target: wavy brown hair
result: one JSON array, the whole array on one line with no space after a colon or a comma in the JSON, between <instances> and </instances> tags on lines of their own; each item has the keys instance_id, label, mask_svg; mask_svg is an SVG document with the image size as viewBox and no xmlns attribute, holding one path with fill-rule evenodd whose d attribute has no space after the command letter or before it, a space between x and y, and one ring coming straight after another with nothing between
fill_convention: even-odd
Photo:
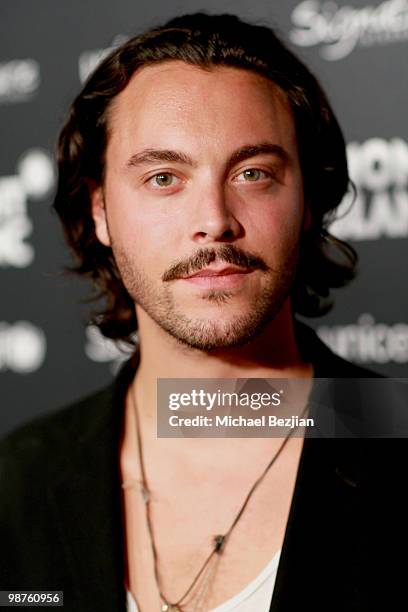
<instances>
[{"instance_id":1,"label":"wavy brown hair","mask_svg":"<svg viewBox=\"0 0 408 612\"><path fill-rule=\"evenodd\" d=\"M331 305L329 294L331 288L343 286L354 277L357 257L352 247L330 235L327 228L350 183L348 173L344 138L328 100L317 80L309 70L281 41L271 28L247 23L232 15L211 15L198 13L174 18L161 27L151 29L129 40L104 60L90 77L72 104L58 143L58 185L54 206L61 219L67 240L77 260L77 265L71 270L92 280L99 294L94 299L104 296L106 308L96 316L94 321L105 336L130 342L137 327L134 304L123 284L111 250L98 241L91 212L90 185L102 184L104 179L105 153L109 133L108 112L112 101L127 85L137 68L170 60L179 60L204 69L225 66L254 71L270 79L285 93L294 117L306 200L311 212L311 226L302 236L299 262L296 279L292 292L293 309L302 315L315 316L327 311Z\"/></svg>"}]
</instances>

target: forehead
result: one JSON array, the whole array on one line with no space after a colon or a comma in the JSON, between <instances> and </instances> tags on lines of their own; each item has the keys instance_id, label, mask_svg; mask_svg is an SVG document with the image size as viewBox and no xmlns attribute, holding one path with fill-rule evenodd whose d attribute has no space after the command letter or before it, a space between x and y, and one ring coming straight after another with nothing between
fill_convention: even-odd
<instances>
[{"instance_id":1,"label":"forehead","mask_svg":"<svg viewBox=\"0 0 408 612\"><path fill-rule=\"evenodd\" d=\"M269 79L249 70L226 67L213 67L208 70L174 60L138 69L124 90L113 101L108 116L109 148L131 149L136 144L146 146L167 146L171 148L181 148L190 146L211 147L215 149L235 148L252 142L272 139L290 152L296 151L296 137L292 113L284 92Z\"/></svg>"}]
</instances>

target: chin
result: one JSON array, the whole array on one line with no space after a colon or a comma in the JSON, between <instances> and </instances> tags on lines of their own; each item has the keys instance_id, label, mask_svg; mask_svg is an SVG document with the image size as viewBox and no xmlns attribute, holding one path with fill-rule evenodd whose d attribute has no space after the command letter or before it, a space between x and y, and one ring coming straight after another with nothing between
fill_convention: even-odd
<instances>
[{"instance_id":1,"label":"chin","mask_svg":"<svg viewBox=\"0 0 408 612\"><path fill-rule=\"evenodd\" d=\"M273 312L267 317L257 319L251 312L245 315L241 313L239 316L232 317L230 316L224 320L220 317L209 319L198 319L178 318L176 321L169 319L162 325L163 329L173 337L181 344L190 348L207 352L232 348L243 347L259 336L273 317Z\"/></svg>"}]
</instances>

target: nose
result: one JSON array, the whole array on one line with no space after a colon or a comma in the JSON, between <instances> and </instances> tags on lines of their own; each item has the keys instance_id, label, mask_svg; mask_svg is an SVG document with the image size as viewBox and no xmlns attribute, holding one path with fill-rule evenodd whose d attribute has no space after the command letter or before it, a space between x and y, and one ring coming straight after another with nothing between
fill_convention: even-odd
<instances>
[{"instance_id":1,"label":"nose","mask_svg":"<svg viewBox=\"0 0 408 612\"><path fill-rule=\"evenodd\" d=\"M211 186L207 185L202 188L201 196L196 199L195 213L191 228L191 236L194 241L199 244L208 244L212 242L231 242L235 240L243 234L243 228L234 214L233 205L231 201L231 194L227 195L225 190L222 185L218 185Z\"/></svg>"}]
</instances>

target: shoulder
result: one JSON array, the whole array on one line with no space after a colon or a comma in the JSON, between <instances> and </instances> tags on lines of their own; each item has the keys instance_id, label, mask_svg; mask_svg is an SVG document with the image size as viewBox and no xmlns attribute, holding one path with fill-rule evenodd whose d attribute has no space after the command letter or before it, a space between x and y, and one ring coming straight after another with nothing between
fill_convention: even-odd
<instances>
[{"instance_id":1,"label":"shoulder","mask_svg":"<svg viewBox=\"0 0 408 612\"><path fill-rule=\"evenodd\" d=\"M130 359L124 365L115 380L106 387L75 402L45 415L35 418L17 429L0 441L0 466L8 459L31 461L44 460L53 453L58 456L67 453L75 452L79 447L98 437L102 441L109 432L117 433L121 418L121 410L128 385L134 374L134 368Z\"/></svg>"},{"instance_id":2,"label":"shoulder","mask_svg":"<svg viewBox=\"0 0 408 612\"><path fill-rule=\"evenodd\" d=\"M102 476L115 483L116 453L119 444L122 410L115 397L114 384L66 407L35 419L6 436L0 443L0 538L3 554L0 558L0 577L11 589L26 584L37 590L47 588L49 584L60 585L68 584L70 574L63 546L64 541L63 528L81 538L81 515L91 503L106 511L111 495L104 495L105 485L97 476Z\"/></svg>"},{"instance_id":3,"label":"shoulder","mask_svg":"<svg viewBox=\"0 0 408 612\"><path fill-rule=\"evenodd\" d=\"M53 511L52 491L61 474L67 473L68 467L78 465L78 457L82 454L83 445L78 444L82 432L99 428L95 424L100 407L109 402L111 391L106 389L76 403L47 415L37 418L15 430L0 441L0 538L4 555L0 560L0 577L10 585L16 584L21 576L31 584L35 573L43 564L47 565L49 547L55 536L55 527ZM79 471L71 467L72 478L76 478Z\"/></svg>"},{"instance_id":4,"label":"shoulder","mask_svg":"<svg viewBox=\"0 0 408 612\"><path fill-rule=\"evenodd\" d=\"M10 487L19 473L28 483L27 478L39 478L54 470L56 457L64 453L69 453L74 450L79 438L91 430L97 428L98 424L112 397L112 385L77 402L32 420L10 433L0 441L0 485L2 489L6 482Z\"/></svg>"},{"instance_id":5,"label":"shoulder","mask_svg":"<svg viewBox=\"0 0 408 612\"><path fill-rule=\"evenodd\" d=\"M87 503L86 490L100 474L109 475L114 480L115 459L120 438L121 414L120 406L117 411L111 386L69 406L31 421L5 437L0 443L0 538L5 556L0 561L0 575L11 585L21 576L31 584L35 584L33 564L37 563L38 575L44 574L37 584L44 584L43 578L50 572L53 576L52 558L62 563L59 552L53 545L57 533L59 510L56 504L58 494L63 500L69 495L69 507L74 510Z\"/></svg>"}]
</instances>

